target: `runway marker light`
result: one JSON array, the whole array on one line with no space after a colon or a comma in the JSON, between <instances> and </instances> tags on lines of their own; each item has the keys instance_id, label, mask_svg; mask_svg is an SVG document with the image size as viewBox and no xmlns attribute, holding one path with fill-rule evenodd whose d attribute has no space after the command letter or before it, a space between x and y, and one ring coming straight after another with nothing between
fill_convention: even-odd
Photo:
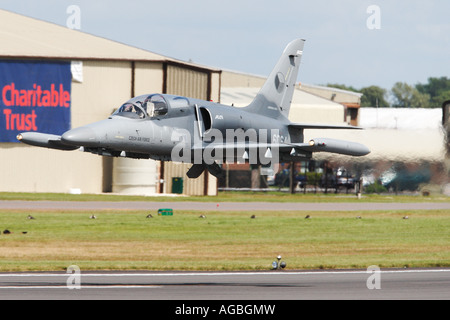
<instances>
[{"instance_id":1,"label":"runway marker light","mask_svg":"<svg viewBox=\"0 0 450 320\"><path fill-rule=\"evenodd\" d=\"M283 269L286 267L286 263L285 261L281 261L280 263L281 257L282 259L281 255L278 255L277 258L278 261L273 261L272 264L272 268L273 270L280 269L280 268Z\"/></svg>"}]
</instances>

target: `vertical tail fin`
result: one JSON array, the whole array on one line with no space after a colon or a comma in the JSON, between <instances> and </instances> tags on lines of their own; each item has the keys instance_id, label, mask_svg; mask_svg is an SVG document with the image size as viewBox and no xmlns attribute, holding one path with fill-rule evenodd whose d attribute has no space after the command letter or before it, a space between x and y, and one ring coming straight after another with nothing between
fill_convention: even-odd
<instances>
[{"instance_id":1,"label":"vertical tail fin","mask_svg":"<svg viewBox=\"0 0 450 320\"><path fill-rule=\"evenodd\" d=\"M263 86L251 104L247 107L248 111L268 116L274 118L278 118L281 116L288 117L299 69L305 40L301 39L297 39L288 44L278 62Z\"/></svg>"}]
</instances>

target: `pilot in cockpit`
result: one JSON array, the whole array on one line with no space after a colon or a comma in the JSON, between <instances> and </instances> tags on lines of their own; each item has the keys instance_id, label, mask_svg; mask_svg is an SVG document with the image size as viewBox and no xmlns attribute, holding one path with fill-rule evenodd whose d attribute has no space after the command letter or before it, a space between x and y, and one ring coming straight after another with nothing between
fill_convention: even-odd
<instances>
[{"instance_id":1,"label":"pilot in cockpit","mask_svg":"<svg viewBox=\"0 0 450 320\"><path fill-rule=\"evenodd\" d=\"M143 105L143 109L146 110L150 117L154 117L161 116L165 115L168 111L166 102L161 97L153 95L149 97L144 101Z\"/></svg>"},{"instance_id":2,"label":"pilot in cockpit","mask_svg":"<svg viewBox=\"0 0 450 320\"><path fill-rule=\"evenodd\" d=\"M132 112L133 108L133 104L129 103L127 103L123 105L121 112Z\"/></svg>"}]
</instances>

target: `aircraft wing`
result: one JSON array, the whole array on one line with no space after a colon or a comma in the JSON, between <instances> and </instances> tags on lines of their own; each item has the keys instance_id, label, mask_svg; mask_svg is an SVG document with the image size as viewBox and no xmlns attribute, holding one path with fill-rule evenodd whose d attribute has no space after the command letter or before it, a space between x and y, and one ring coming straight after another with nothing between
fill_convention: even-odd
<instances>
[{"instance_id":1,"label":"aircraft wing","mask_svg":"<svg viewBox=\"0 0 450 320\"><path fill-rule=\"evenodd\" d=\"M65 150L69 151L78 149L80 147L65 145L61 140L61 136L57 135L49 134L34 132L23 132L25 133L20 133L17 137L18 140L24 143L29 145L48 148L53 149L61 150Z\"/></svg>"},{"instance_id":2,"label":"aircraft wing","mask_svg":"<svg viewBox=\"0 0 450 320\"><path fill-rule=\"evenodd\" d=\"M223 155L232 154L237 151L237 156L247 160L251 154L250 150L261 150L265 152L265 157L270 158L270 153L276 152L293 154L298 153L326 152L354 156L364 156L371 152L367 147L362 144L350 141L325 138L316 138L311 140L307 143L265 143L249 142L241 143L219 144L212 144L205 146L194 146L191 151L195 153L201 150L203 152L203 156L212 154L213 150L217 153L217 151L222 152Z\"/></svg>"}]
</instances>

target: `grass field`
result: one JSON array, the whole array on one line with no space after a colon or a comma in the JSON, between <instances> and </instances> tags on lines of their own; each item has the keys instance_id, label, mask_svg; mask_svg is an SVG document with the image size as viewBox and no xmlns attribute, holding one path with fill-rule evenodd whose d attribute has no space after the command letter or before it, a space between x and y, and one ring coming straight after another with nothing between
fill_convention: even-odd
<instances>
[{"instance_id":1,"label":"grass field","mask_svg":"<svg viewBox=\"0 0 450 320\"><path fill-rule=\"evenodd\" d=\"M309 219L304 219L307 213L291 212L208 212L176 211L173 216L158 216L153 213L153 218L146 218L147 212L139 211L59 212L0 211L0 271L30 271L63 270L74 264L85 270L268 270L277 255L282 255L288 269L345 268L366 268L371 265L382 267L425 267L450 266L450 212L446 210L424 210L419 211L363 212L314 212ZM12 234L3 234L4 229L10 230ZM90 219L90 214L95 214L98 219ZM26 219L30 213L35 219ZM200 214L206 215L205 219L199 218ZM253 214L257 215L255 219L249 218ZM410 219L402 219L406 214Z\"/></svg>"}]
</instances>

